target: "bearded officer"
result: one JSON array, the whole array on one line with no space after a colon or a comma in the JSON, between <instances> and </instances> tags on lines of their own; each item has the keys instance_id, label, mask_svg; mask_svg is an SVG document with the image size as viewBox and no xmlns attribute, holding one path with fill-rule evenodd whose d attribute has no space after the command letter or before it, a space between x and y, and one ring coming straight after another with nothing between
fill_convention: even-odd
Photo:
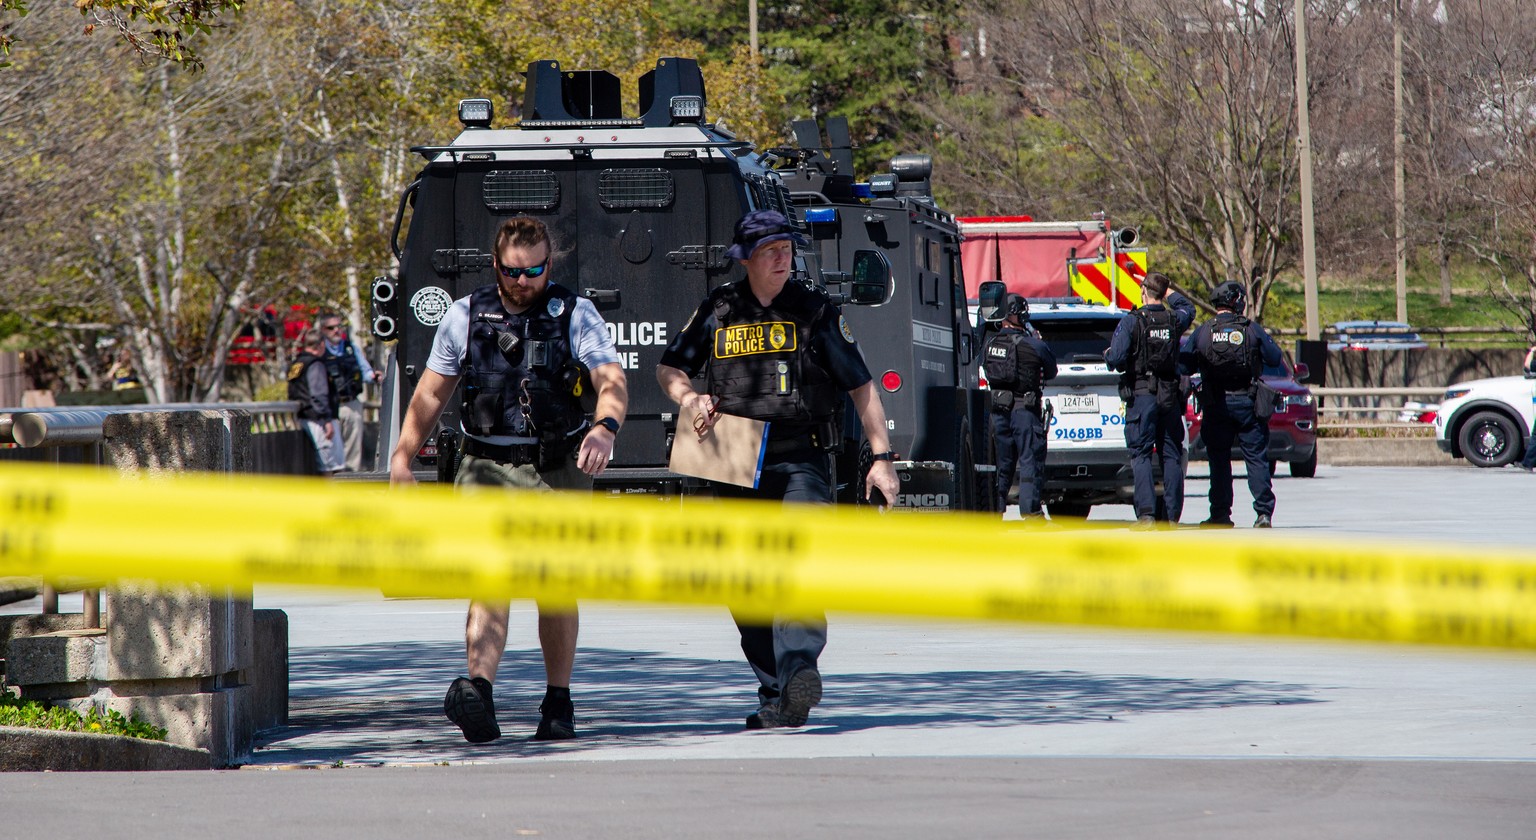
<instances>
[{"instance_id":1,"label":"bearded officer","mask_svg":"<svg viewBox=\"0 0 1536 840\"><path fill-rule=\"evenodd\" d=\"M593 478L606 468L627 406L626 377L603 321L591 302L548 280L552 243L544 223L521 215L504 221L497 234L493 252L497 280L456 301L439 324L426 365L404 418L390 464L392 483L415 483L410 463L462 379L463 458L455 485L487 485L539 491L591 491ZM466 626L467 676L454 680L445 698L444 712L473 744L500 737L491 692L507 637L509 604L471 601ZM548 681L535 740L568 739L575 735L570 683L579 626L575 604L539 604L538 632ZM575 394L584 371L596 392L595 421L589 423Z\"/></svg>"},{"instance_id":2,"label":"bearded officer","mask_svg":"<svg viewBox=\"0 0 1536 840\"><path fill-rule=\"evenodd\" d=\"M898 487L883 408L857 344L839 310L820 289L790 278L796 242L804 243L788 218L774 210L757 210L744 215L735 226L734 244L726 254L744 265L748 277L714 289L664 351L656 375L668 398L703 417L706 430L718 412L769 421L769 434L758 489L716 485L719 496L817 504L830 504L834 497L829 450L837 433L833 422L846 392L854 405L874 457L866 477L866 499L878 489L887 505L895 499ZM745 721L748 729L802 726L823 694L817 660L826 643L826 620L776 617L770 625L736 615L743 651L759 680L759 709ZM762 335L764 341L735 341L737 337Z\"/></svg>"},{"instance_id":3,"label":"bearded officer","mask_svg":"<svg viewBox=\"0 0 1536 840\"><path fill-rule=\"evenodd\" d=\"M1054 354L1042 339L1026 330L1029 313L1028 301L1019 294L1008 294L1004 301L1004 317L998 333L986 346L984 363L992 401L992 424L997 460L996 488L1000 509L1006 510L1008 493L1016 477L1019 485L1018 507L1022 518L1035 518L1041 516L1041 497L1044 483L1047 443L1044 417L1043 384L1057 375L1058 367Z\"/></svg>"},{"instance_id":4,"label":"bearded officer","mask_svg":"<svg viewBox=\"0 0 1536 840\"><path fill-rule=\"evenodd\" d=\"M1239 445L1247 468L1247 478L1256 517L1254 528L1271 528L1276 501L1271 482L1268 454L1268 415L1262 416L1256 404L1257 388L1263 365L1282 365L1282 351L1263 328L1244 317L1246 292L1240 282L1226 281L1213 290L1210 300L1218 314L1195 329L1185 341L1180 356L1188 368L1198 370L1201 377L1199 400L1202 413L1202 436L1206 444L1210 473L1210 517L1200 524L1206 528L1234 528L1231 512L1233 502L1231 452L1234 441Z\"/></svg>"}]
</instances>

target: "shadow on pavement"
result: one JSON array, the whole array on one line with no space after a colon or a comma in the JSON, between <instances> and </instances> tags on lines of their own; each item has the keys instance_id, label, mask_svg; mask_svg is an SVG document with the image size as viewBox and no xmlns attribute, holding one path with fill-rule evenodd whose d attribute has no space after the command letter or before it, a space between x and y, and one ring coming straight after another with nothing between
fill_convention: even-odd
<instances>
[{"instance_id":1,"label":"shadow on pavement","mask_svg":"<svg viewBox=\"0 0 1536 840\"><path fill-rule=\"evenodd\" d=\"M665 745L682 739L742 733L744 716L755 708L755 681L744 662L694 659L636 651L582 648L577 657L574 692L579 740L552 744L527 741L537 723L544 682L542 660L537 650L509 650L503 659L495 696L504 738L483 748L466 744L442 714L442 696L449 682L463 671L462 645L445 642L400 642L343 647L294 649L290 655L290 727L262 733L254 759L255 764L416 763L510 759L525 755L578 754L586 749ZM804 734L826 736L879 728L977 728L1106 721L1137 714L1247 706L1315 703L1317 686L1235 680L1189 679L1060 671L960 671L825 673L826 695Z\"/></svg>"}]
</instances>

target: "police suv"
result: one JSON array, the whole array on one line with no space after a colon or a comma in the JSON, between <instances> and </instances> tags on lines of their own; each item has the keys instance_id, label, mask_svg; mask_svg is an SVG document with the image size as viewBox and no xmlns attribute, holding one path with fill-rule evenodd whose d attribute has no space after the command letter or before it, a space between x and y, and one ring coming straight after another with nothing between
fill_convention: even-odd
<instances>
[{"instance_id":1,"label":"police suv","mask_svg":"<svg viewBox=\"0 0 1536 840\"><path fill-rule=\"evenodd\" d=\"M1455 383L1447 388L1434 419L1438 448L1479 467L1499 467L1516 462L1521 458L1536 419L1536 370L1525 375L1482 379Z\"/></svg>"},{"instance_id":2,"label":"police suv","mask_svg":"<svg viewBox=\"0 0 1536 840\"><path fill-rule=\"evenodd\" d=\"M1134 497L1134 482L1125 434L1126 407L1119 394L1120 373L1109 369L1104 359L1117 325L1128 314L1124 309L1088 303L1076 297L1030 299L1029 324L1057 356L1059 375L1045 384L1043 391L1049 415L1047 422L1046 482L1041 499L1052 516L1086 517L1095 504L1130 504ZM980 318L987 321L1007 291L1001 282L990 281L980 285Z\"/></svg>"}]
</instances>

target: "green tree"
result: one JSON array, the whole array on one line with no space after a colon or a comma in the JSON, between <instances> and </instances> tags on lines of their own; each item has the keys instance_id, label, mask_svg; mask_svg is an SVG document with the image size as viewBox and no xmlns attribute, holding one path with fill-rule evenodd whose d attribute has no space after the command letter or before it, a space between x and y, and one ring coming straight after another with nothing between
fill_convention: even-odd
<instances>
[{"instance_id":1,"label":"green tree","mask_svg":"<svg viewBox=\"0 0 1536 840\"><path fill-rule=\"evenodd\" d=\"M113 29L132 50L141 55L155 57L196 69L202 69L202 58L190 42L224 24L220 15L239 13L246 4L246 0L74 0L74 6L89 21L83 30L88 34L98 27ZM0 0L0 21L5 13L24 17L29 11L28 0ZM10 24L0 25L0 58L9 55L14 42Z\"/></svg>"}]
</instances>

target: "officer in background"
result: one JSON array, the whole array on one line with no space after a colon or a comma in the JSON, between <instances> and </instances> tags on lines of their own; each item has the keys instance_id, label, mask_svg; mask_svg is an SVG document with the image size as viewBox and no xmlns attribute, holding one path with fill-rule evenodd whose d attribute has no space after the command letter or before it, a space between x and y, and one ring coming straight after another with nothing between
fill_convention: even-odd
<instances>
[{"instance_id":1,"label":"officer in background","mask_svg":"<svg viewBox=\"0 0 1536 840\"><path fill-rule=\"evenodd\" d=\"M1157 518L1153 458L1155 448L1161 461L1166 521L1178 523L1183 507L1184 395L1179 367L1179 350L1182 337L1195 318L1194 304L1175 290L1170 293L1168 276L1152 272L1142 281L1143 305L1121 320L1114 333L1104 361L1111 370L1122 371L1120 393L1128 409L1125 428L1127 443L1131 450L1134 485L1134 505L1138 530L1154 527Z\"/></svg>"},{"instance_id":2,"label":"officer in background","mask_svg":"<svg viewBox=\"0 0 1536 840\"><path fill-rule=\"evenodd\" d=\"M717 496L829 505L835 497L829 449L840 441L834 419L842 410L842 394L850 396L874 458L866 478L866 499L878 491L887 507L896 497L898 486L883 408L866 365L845 319L823 290L791 278L795 243L802 242L789 219L774 210L750 211L738 221L729 255L744 266L748 277L714 289L664 351L657 369L657 379L668 398L703 417L698 432L704 434L719 413L770 421L758 488L716 484ZM746 718L747 729L802 726L823 694L817 659L826 645L825 619L804 620L775 617L771 625L736 616L743 652L759 680L759 709ZM760 336L763 341L731 341L732 336ZM697 390L693 377L704 376ZM695 433L681 427L676 434Z\"/></svg>"},{"instance_id":3,"label":"officer in background","mask_svg":"<svg viewBox=\"0 0 1536 840\"><path fill-rule=\"evenodd\" d=\"M459 417L464 431L463 456L454 485L485 485L537 491L591 491L594 477L606 469L627 405L626 378L605 324L591 302L548 279L553 246L545 224L529 216L506 219L496 234L493 256L497 280L454 302L437 329L430 354L403 421L390 463L391 484L415 484L410 463L463 379ZM491 691L506 644L509 603L470 602L466 628L467 677L455 678L445 697L444 712L473 744L500 738ZM575 736L570 684L578 633L576 605L539 603L538 631L548 683L534 740L568 739ZM593 423L588 421L576 392L585 372L596 395ZM515 505L507 515L515 523Z\"/></svg>"},{"instance_id":4,"label":"officer in background","mask_svg":"<svg viewBox=\"0 0 1536 840\"><path fill-rule=\"evenodd\" d=\"M1019 483L1018 507L1022 517L1040 517L1047 445L1043 384L1056 376L1058 368L1055 356L1043 340L1027 331L1025 325L1029 316L1028 302L1019 294L1008 294L1004 301L1004 317L998 334L987 344L984 363L992 400L992 424L997 460L997 491L1000 509L1006 509L1008 494L1016 475Z\"/></svg>"},{"instance_id":5,"label":"officer in background","mask_svg":"<svg viewBox=\"0 0 1536 840\"><path fill-rule=\"evenodd\" d=\"M327 375L321 331L311 327L302 333L298 353L290 365L287 376L287 399L298 402L297 416L304 425L317 451L319 472L324 475L332 475L344 469L344 456L340 431L337 427L338 396L332 379Z\"/></svg>"},{"instance_id":6,"label":"officer in background","mask_svg":"<svg viewBox=\"0 0 1536 840\"><path fill-rule=\"evenodd\" d=\"M1213 290L1210 301L1217 311L1216 317L1200 325L1185 341L1180 358L1189 370L1198 370L1201 377L1199 403L1203 413L1202 432L1208 455L1210 474L1210 518L1201 523L1202 527L1227 528L1235 526L1230 515L1233 500L1231 450L1235 439L1242 451L1256 515L1255 528L1270 528L1275 505L1267 452L1269 438L1268 417L1256 405L1258 381L1264 365L1281 365L1283 352L1263 328L1240 314L1245 310L1245 289L1236 281L1226 281Z\"/></svg>"},{"instance_id":7,"label":"officer in background","mask_svg":"<svg viewBox=\"0 0 1536 840\"><path fill-rule=\"evenodd\" d=\"M361 400L365 382L376 382L382 379L382 374L372 368L362 351L352 343L339 314L329 312L321 315L317 322L325 340L325 365L340 399L339 419L346 469L355 472L361 470L365 423Z\"/></svg>"}]
</instances>

